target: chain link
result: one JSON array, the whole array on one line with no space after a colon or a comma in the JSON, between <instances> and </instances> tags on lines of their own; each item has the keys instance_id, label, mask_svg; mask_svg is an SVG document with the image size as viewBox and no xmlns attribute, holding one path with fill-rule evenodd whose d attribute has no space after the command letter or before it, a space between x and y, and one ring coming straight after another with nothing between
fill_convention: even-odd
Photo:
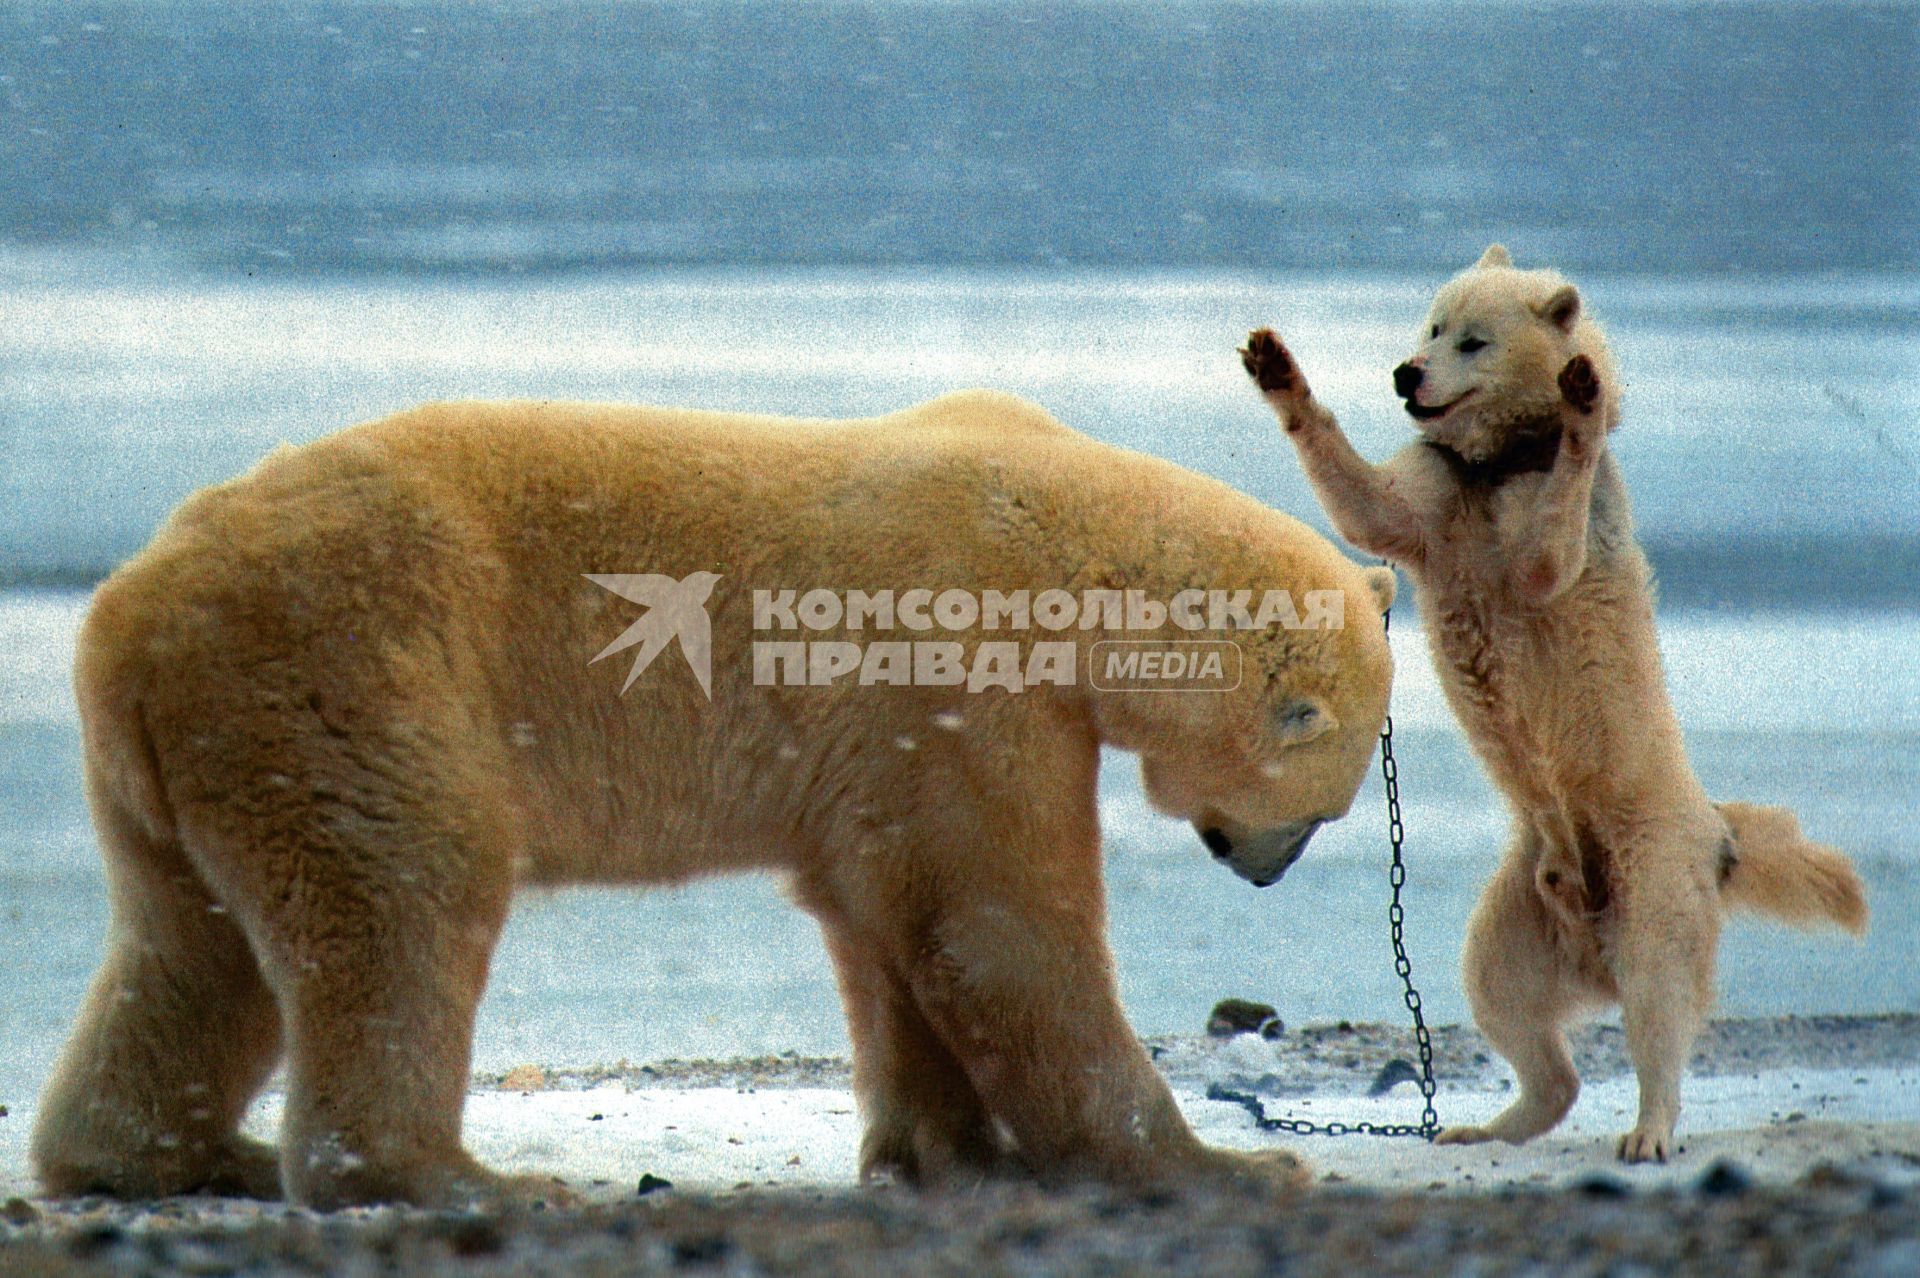
<instances>
[{"instance_id":1,"label":"chain link","mask_svg":"<svg viewBox=\"0 0 1920 1278\"><path fill-rule=\"evenodd\" d=\"M1404 830L1399 792L1397 764L1392 749L1392 718L1387 714L1381 734L1381 768L1386 797L1391 860L1389 875L1391 898L1388 914L1395 970L1403 985L1405 1004L1410 1012L1419 1060L1419 1088L1424 1102L1419 1124L1378 1124L1366 1121L1317 1123L1306 1119L1268 1116L1261 1101L1256 1096L1215 1085L1208 1087L1207 1099L1235 1103L1247 1110L1259 1130L1284 1132L1295 1135L1417 1137L1430 1142L1440 1133L1434 1101L1436 1093L1431 1038L1425 1021L1421 997L1414 983L1403 937L1405 914L1401 898L1407 875L1403 854ZM1383 629L1390 630L1391 610L1383 614Z\"/></svg>"}]
</instances>

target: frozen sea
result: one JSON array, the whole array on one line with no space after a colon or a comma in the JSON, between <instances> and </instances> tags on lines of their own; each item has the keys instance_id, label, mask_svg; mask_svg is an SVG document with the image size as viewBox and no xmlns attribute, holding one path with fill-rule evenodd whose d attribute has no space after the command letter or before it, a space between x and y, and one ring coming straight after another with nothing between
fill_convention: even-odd
<instances>
[{"instance_id":1,"label":"frozen sea","mask_svg":"<svg viewBox=\"0 0 1920 1278\"><path fill-rule=\"evenodd\" d=\"M37 1088L99 954L106 924L103 885L82 801L68 664L89 581L136 548L181 495L242 468L274 445L435 397L609 398L830 416L881 411L967 384L1025 392L1087 432L1206 470L1320 525L1318 511L1232 351L1249 326L1276 323L1363 450L1377 456L1407 437L1385 376L1408 342L1437 276L868 271L643 273L501 280L254 279L14 252L0 264L0 578L0 718L0 1103L23 1104ZM1729 280L1583 277L1588 302L1610 326L1628 379L1627 422L1614 442L1664 578L1663 651L1696 766L1714 795L1792 804L1814 835L1847 848L1866 877L1876 917L1864 943L1802 936L1750 920L1731 927L1722 952L1723 1011L1735 1014L1870 1012L1920 1007L1920 856L1913 826L1920 781L1920 608L1912 573L1920 456L1911 428L1920 399L1920 281L1882 273ZM829 968L814 928L769 879L731 879L670 891L560 891L523 897L498 953L476 1045L479 1067L847 1049ZM1101 778L1114 942L1127 1009L1142 1034L1196 1029L1223 995L1267 999L1291 1022L1401 1016L1386 937L1386 838L1377 781L1278 888L1261 893L1214 866L1186 827L1148 812L1130 759L1111 756ZM1397 619L1396 745L1407 803L1409 948L1432 1015L1465 1018L1454 969L1464 919L1503 842L1504 816L1439 698L1413 615Z\"/></svg>"}]
</instances>

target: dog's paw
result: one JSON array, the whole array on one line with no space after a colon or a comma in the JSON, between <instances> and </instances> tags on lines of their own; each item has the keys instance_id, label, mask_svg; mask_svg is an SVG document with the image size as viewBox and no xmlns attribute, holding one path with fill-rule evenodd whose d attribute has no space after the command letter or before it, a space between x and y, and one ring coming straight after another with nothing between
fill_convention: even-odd
<instances>
[{"instance_id":1,"label":"dog's paw","mask_svg":"<svg viewBox=\"0 0 1920 1278\"><path fill-rule=\"evenodd\" d=\"M1485 1127L1465 1125L1444 1128L1434 1139L1435 1145L1469 1145L1485 1143L1500 1139Z\"/></svg>"},{"instance_id":2,"label":"dog's paw","mask_svg":"<svg viewBox=\"0 0 1920 1278\"><path fill-rule=\"evenodd\" d=\"M1563 368L1558 377L1558 384L1563 400L1576 414L1566 418L1562 435L1562 446L1573 463L1585 464L1593 459L1601 444L1605 425L1595 410L1604 391L1592 362L1586 355L1575 355Z\"/></svg>"},{"instance_id":3,"label":"dog's paw","mask_svg":"<svg viewBox=\"0 0 1920 1278\"><path fill-rule=\"evenodd\" d=\"M1261 391L1295 400L1305 399L1309 393L1306 382L1285 345L1273 330L1264 328L1251 332L1245 347L1240 349L1243 365Z\"/></svg>"},{"instance_id":4,"label":"dog's paw","mask_svg":"<svg viewBox=\"0 0 1920 1278\"><path fill-rule=\"evenodd\" d=\"M1564 400L1581 414L1590 414L1598 403L1602 388L1592 361L1586 355L1575 355L1563 368L1558 377L1558 385Z\"/></svg>"},{"instance_id":5,"label":"dog's paw","mask_svg":"<svg viewBox=\"0 0 1920 1278\"><path fill-rule=\"evenodd\" d=\"M1660 1131L1638 1127L1620 1138L1617 1150L1619 1161L1631 1164L1650 1162L1664 1163L1668 1161L1669 1151L1672 1139L1671 1131Z\"/></svg>"}]
</instances>

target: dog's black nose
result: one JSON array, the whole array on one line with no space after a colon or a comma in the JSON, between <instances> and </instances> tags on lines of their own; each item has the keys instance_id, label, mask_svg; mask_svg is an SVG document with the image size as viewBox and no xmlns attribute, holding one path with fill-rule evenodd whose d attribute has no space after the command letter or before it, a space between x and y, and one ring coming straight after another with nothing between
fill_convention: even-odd
<instances>
[{"instance_id":1,"label":"dog's black nose","mask_svg":"<svg viewBox=\"0 0 1920 1278\"><path fill-rule=\"evenodd\" d=\"M1204 844L1216 859L1223 859L1229 856L1232 850L1231 840L1219 828L1208 828L1201 831L1201 838Z\"/></svg>"},{"instance_id":2,"label":"dog's black nose","mask_svg":"<svg viewBox=\"0 0 1920 1278\"><path fill-rule=\"evenodd\" d=\"M1393 378L1396 394L1403 399L1411 398L1420 386L1424 375L1423 370L1409 363L1403 363L1394 370Z\"/></svg>"}]
</instances>

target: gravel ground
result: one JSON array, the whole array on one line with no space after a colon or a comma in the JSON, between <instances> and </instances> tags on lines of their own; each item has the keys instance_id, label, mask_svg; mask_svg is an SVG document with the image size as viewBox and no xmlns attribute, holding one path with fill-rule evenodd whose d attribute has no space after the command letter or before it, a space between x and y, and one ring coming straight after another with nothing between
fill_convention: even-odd
<instances>
[{"instance_id":1,"label":"gravel ground","mask_svg":"<svg viewBox=\"0 0 1920 1278\"><path fill-rule=\"evenodd\" d=\"M55 1232L29 1231L0 1248L0 1275L220 1274L645 1274L679 1272L742 1274L1229 1274L1615 1274L1649 1273L1878 1275L1907 1278L1920 1271L1920 1194L1835 1170L1820 1170L1789 1187L1743 1189L1739 1174L1712 1168L1692 1189L1635 1195L1610 1179L1558 1193L1408 1195L1320 1189L1278 1201L1227 1193L1142 1199L1006 1187L934 1200L897 1191L771 1192L720 1197L661 1194L621 1207L494 1217L374 1211L320 1217L291 1212L236 1228L211 1227L187 1209L160 1207L143 1221L77 1218Z\"/></svg>"},{"instance_id":2,"label":"gravel ground","mask_svg":"<svg viewBox=\"0 0 1920 1278\"><path fill-rule=\"evenodd\" d=\"M1786 1177L1714 1155L1711 1144L1659 1183L1600 1169L1549 1185L1475 1189L1471 1177L1448 1177L1414 1190L1327 1177L1292 1198L1265 1198L1224 1190L1143 1198L1005 1184L941 1197L847 1186L656 1192L577 1209L484 1216L377 1209L323 1216L284 1207L188 1198L148 1204L11 1200L0 1204L0 1274L607 1274L683 1272L726 1274L1303 1274L1855 1274L1912 1277L1920 1267L1920 1114L1886 1113L1884 1123L1772 1126L1773 1139L1810 1141L1817 1158ZM1396 1027L1338 1025L1286 1032L1279 1041L1174 1037L1149 1044L1177 1091L1221 1080L1274 1097L1362 1094L1384 1061L1412 1054L1410 1036ZM1695 1077L1815 1070L1911 1069L1920 1056L1920 1016L1718 1022L1701 1038ZM844 1088L847 1065L835 1059L788 1057L547 1071L534 1066L475 1082L478 1089L563 1091L619 1084L639 1090ZM1435 1030L1436 1068L1448 1084L1496 1089L1506 1070L1469 1028ZM1627 1071L1617 1029L1599 1025L1576 1039L1583 1075L1596 1082Z\"/></svg>"},{"instance_id":3,"label":"gravel ground","mask_svg":"<svg viewBox=\"0 0 1920 1278\"><path fill-rule=\"evenodd\" d=\"M1173 1086L1201 1092L1211 1082L1272 1096L1346 1094L1367 1090L1386 1061L1416 1058L1415 1038L1405 1026L1344 1022L1284 1031L1275 1044L1280 1060L1255 1072L1244 1067L1251 1036L1229 1038L1175 1035L1147 1038L1148 1049ZM1749 1073L1784 1068L1870 1068L1920 1061L1920 1014L1891 1014L1871 1017L1825 1016L1713 1021L1698 1038L1688 1074L1694 1077ZM786 1055L718 1061L667 1060L638 1066L624 1062L581 1069L546 1070L534 1065L476 1077L476 1086L521 1091L532 1078L543 1088L588 1088L614 1083L637 1087L844 1087L850 1085L850 1067L843 1058ZM1472 1026L1445 1025L1432 1028L1435 1073L1439 1082L1476 1087L1496 1085L1511 1073ZM1593 1023L1574 1028L1569 1035L1580 1076L1590 1084L1631 1072L1622 1032L1617 1024Z\"/></svg>"}]
</instances>

